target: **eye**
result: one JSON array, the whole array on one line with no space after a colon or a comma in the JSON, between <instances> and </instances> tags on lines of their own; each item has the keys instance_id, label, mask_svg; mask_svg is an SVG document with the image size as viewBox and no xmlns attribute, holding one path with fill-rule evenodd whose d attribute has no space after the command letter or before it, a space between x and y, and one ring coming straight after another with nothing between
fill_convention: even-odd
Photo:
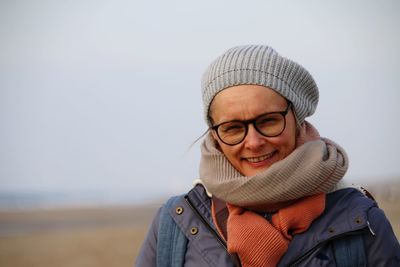
<instances>
[{"instance_id":1,"label":"eye","mask_svg":"<svg viewBox=\"0 0 400 267\"><path fill-rule=\"evenodd\" d=\"M225 123L221 125L220 124L219 131L225 134L232 134L240 132L242 132L244 128L243 124L239 122L227 122L229 123Z\"/></svg>"},{"instance_id":2,"label":"eye","mask_svg":"<svg viewBox=\"0 0 400 267\"><path fill-rule=\"evenodd\" d=\"M277 124L282 120L282 116L278 113L274 114L268 114L261 117L257 119L256 123L258 127L268 127L273 126Z\"/></svg>"}]
</instances>

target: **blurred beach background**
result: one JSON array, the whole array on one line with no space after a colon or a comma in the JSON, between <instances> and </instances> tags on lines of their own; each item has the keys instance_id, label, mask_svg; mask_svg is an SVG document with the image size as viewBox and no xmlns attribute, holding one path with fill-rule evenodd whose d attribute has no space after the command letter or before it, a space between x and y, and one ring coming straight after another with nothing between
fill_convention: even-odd
<instances>
[{"instance_id":1,"label":"blurred beach background","mask_svg":"<svg viewBox=\"0 0 400 267\"><path fill-rule=\"evenodd\" d=\"M350 158L350 167L345 179L350 183L361 185L371 191L389 218L398 238L400 234L400 164L398 153L400 146L399 102L400 98L400 2L396 0L377 1L365 0L323 2L315 0L287 1L258 0L249 2L231 0L190 2L179 0L164 1L46 0L31 1L15 0L0 0L0 267L71 266L132 266L149 223L160 205L168 196L188 191L198 175L200 141L191 146L193 142L206 131L202 110L200 81L203 71L214 58L232 46L251 43L270 45L282 54L302 64L312 73L320 89L320 101L316 113L308 119L325 136L335 141L345 148Z\"/></svg>"},{"instance_id":2,"label":"blurred beach background","mask_svg":"<svg viewBox=\"0 0 400 267\"><path fill-rule=\"evenodd\" d=\"M154 203L145 205L113 206L103 206L80 208L63 208L53 209L0 211L0 266L9 267L37 267L48 266L71 267L134 266L134 262L151 221L160 204ZM373 195L391 222L396 236L400 238L400 182L396 182L389 184L368 186L367 188Z\"/></svg>"}]
</instances>

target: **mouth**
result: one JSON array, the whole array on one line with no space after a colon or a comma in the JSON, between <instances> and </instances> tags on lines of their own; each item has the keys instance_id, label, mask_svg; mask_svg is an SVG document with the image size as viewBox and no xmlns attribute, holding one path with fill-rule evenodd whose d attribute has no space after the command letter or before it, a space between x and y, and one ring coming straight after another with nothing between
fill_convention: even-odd
<instances>
[{"instance_id":1,"label":"mouth","mask_svg":"<svg viewBox=\"0 0 400 267\"><path fill-rule=\"evenodd\" d=\"M249 161L251 163L258 163L269 159L273 157L276 151L274 151L270 153L262 156L257 157L253 157L245 158L245 160Z\"/></svg>"}]
</instances>

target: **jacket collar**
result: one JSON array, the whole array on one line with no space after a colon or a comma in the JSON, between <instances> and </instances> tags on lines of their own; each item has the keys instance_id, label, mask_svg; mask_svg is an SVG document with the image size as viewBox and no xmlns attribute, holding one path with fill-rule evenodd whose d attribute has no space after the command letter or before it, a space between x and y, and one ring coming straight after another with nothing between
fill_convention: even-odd
<instances>
[{"instance_id":1,"label":"jacket collar","mask_svg":"<svg viewBox=\"0 0 400 267\"><path fill-rule=\"evenodd\" d=\"M367 214L369 208L374 205L372 201L367 198L358 190L354 188L345 188L333 192L326 195L326 207L324 212L320 217L315 220L307 231L301 234L295 235L289 246L288 251L281 260L280 266L286 266L307 253L331 240L347 235L368 230L369 224Z\"/></svg>"},{"instance_id":2,"label":"jacket collar","mask_svg":"<svg viewBox=\"0 0 400 267\"><path fill-rule=\"evenodd\" d=\"M322 215L313 222L308 230L301 234L295 235L293 239L290 243L288 251L281 260L280 265L285 263L289 264L294 259L298 258L314 248L332 239L351 233L368 229L368 223L367 212L370 207L372 207L374 202L365 197L363 193L354 188L342 188L326 195L326 208ZM187 194L200 213L204 216L211 227L216 228L211 215L211 199L202 185L197 185ZM226 207L222 201L216 199L215 206L218 222L224 222L227 216Z\"/></svg>"}]
</instances>

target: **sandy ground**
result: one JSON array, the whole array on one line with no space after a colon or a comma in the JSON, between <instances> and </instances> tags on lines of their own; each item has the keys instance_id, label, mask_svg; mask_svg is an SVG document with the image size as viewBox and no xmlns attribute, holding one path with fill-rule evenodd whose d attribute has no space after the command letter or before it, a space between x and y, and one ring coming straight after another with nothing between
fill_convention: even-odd
<instances>
[{"instance_id":1,"label":"sandy ground","mask_svg":"<svg viewBox=\"0 0 400 267\"><path fill-rule=\"evenodd\" d=\"M103 266L134 266L134 261L147 230L148 225L157 209L154 205L146 207L117 207L82 209L56 210L16 212L0 212L0 267L37 267L52 266L63 267L72 266L76 267Z\"/></svg>"},{"instance_id":2,"label":"sandy ground","mask_svg":"<svg viewBox=\"0 0 400 267\"><path fill-rule=\"evenodd\" d=\"M18 212L0 212L0 267L44 267L48 266L67 267L85 267L94 266L98 267L113 266L134 266L134 261L151 220L157 209L157 205L142 207L108 207L83 209L46 210ZM379 190L376 197L382 208L390 220L398 238L400 237L400 192L384 191Z\"/></svg>"}]
</instances>

